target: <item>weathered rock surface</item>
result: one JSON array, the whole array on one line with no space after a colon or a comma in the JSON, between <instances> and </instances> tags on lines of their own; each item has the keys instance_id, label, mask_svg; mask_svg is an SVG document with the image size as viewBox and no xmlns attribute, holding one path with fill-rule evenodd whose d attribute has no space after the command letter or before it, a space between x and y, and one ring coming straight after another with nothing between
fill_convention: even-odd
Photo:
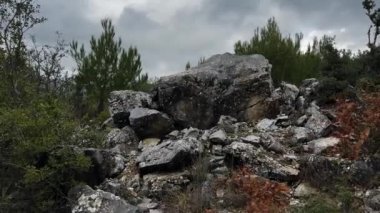
<instances>
[{"instance_id":1,"label":"weathered rock surface","mask_svg":"<svg viewBox=\"0 0 380 213\"><path fill-rule=\"evenodd\" d=\"M308 142L306 146L305 145L306 150L311 152L315 154L318 154L322 152L328 148L337 145L340 141L340 139L338 138L333 137L329 137L327 138L322 138L318 139Z\"/></svg>"},{"instance_id":2,"label":"weathered rock surface","mask_svg":"<svg viewBox=\"0 0 380 213\"><path fill-rule=\"evenodd\" d=\"M131 126L135 131L139 137L143 138L152 137L156 137L160 138L168 133L173 130L173 123L171 119L167 115L156 110L144 108L135 108L131 110L129 120Z\"/></svg>"},{"instance_id":3,"label":"weathered rock surface","mask_svg":"<svg viewBox=\"0 0 380 213\"><path fill-rule=\"evenodd\" d=\"M161 78L158 82L154 90L154 95L153 99L158 102L159 108L171 116L179 127L188 127L190 126L204 129L208 128L217 123L220 115L229 115L237 118L241 120L255 120L263 117L265 109L263 101L270 95L272 91L271 66L265 58L260 55L242 56L227 54L217 55L213 56L204 63L185 72Z\"/></svg>"},{"instance_id":4,"label":"weathered rock surface","mask_svg":"<svg viewBox=\"0 0 380 213\"><path fill-rule=\"evenodd\" d=\"M248 136L241 138L243 142L255 145L259 145L260 143L260 137L255 135L248 135Z\"/></svg>"},{"instance_id":5,"label":"weathered rock surface","mask_svg":"<svg viewBox=\"0 0 380 213\"><path fill-rule=\"evenodd\" d=\"M277 120L275 119L268 119L266 118L258 122L258 124L256 126L257 129L261 131L269 131L274 130L278 128L276 125Z\"/></svg>"},{"instance_id":6,"label":"weathered rock surface","mask_svg":"<svg viewBox=\"0 0 380 213\"><path fill-rule=\"evenodd\" d=\"M157 138L147 138L141 141L140 142L139 147L137 147L141 150L144 150L148 148L153 147L157 145L161 142L161 140Z\"/></svg>"},{"instance_id":7,"label":"weathered rock surface","mask_svg":"<svg viewBox=\"0 0 380 213\"><path fill-rule=\"evenodd\" d=\"M295 111L296 103L297 98L299 94L299 90L295 85L282 82L279 88L278 88L272 93L271 97L273 104L277 105L279 108L278 110L280 114L283 114L288 115L294 112Z\"/></svg>"},{"instance_id":8,"label":"weathered rock surface","mask_svg":"<svg viewBox=\"0 0 380 213\"><path fill-rule=\"evenodd\" d=\"M179 140L167 140L156 146L149 148L145 150L138 156L137 160L140 172L140 173L144 174L153 172L158 171L171 171L182 168L184 166L188 165L203 152L203 146L201 142L193 138L187 138Z\"/></svg>"},{"instance_id":9,"label":"weathered rock surface","mask_svg":"<svg viewBox=\"0 0 380 213\"><path fill-rule=\"evenodd\" d=\"M309 141L314 138L313 133L310 129L303 127L297 127L292 130L293 136L291 137L293 137L291 142L296 144L297 143L304 143Z\"/></svg>"},{"instance_id":10,"label":"weathered rock surface","mask_svg":"<svg viewBox=\"0 0 380 213\"><path fill-rule=\"evenodd\" d=\"M85 149L81 149L85 156L87 156L91 159L92 165L89 176L91 180L90 182L97 184L101 183L105 178L109 177L113 177L119 174L123 171L125 167L125 163L126 159L121 155L117 153L107 150L96 149L90 148Z\"/></svg>"},{"instance_id":11,"label":"weathered rock surface","mask_svg":"<svg viewBox=\"0 0 380 213\"><path fill-rule=\"evenodd\" d=\"M235 133L236 131L236 126L233 124L237 123L237 119L233 117L229 116L226 116L222 115L222 117L221 115L217 124L219 128L223 129L225 132L230 133Z\"/></svg>"},{"instance_id":12,"label":"weathered rock surface","mask_svg":"<svg viewBox=\"0 0 380 213\"><path fill-rule=\"evenodd\" d=\"M152 99L150 94L137 91L125 90L123 91L115 91L111 92L108 100L109 104L109 110L110 114L113 119L115 124L120 128L121 128L129 124L129 120L130 111L135 108L139 107L150 108L152 105Z\"/></svg>"},{"instance_id":13,"label":"weathered rock surface","mask_svg":"<svg viewBox=\"0 0 380 213\"><path fill-rule=\"evenodd\" d=\"M303 183L301 183L295 188L294 192L294 196L298 198L304 197L303 198L312 196L313 195L317 194L317 190L307 184Z\"/></svg>"},{"instance_id":14,"label":"weathered rock surface","mask_svg":"<svg viewBox=\"0 0 380 213\"><path fill-rule=\"evenodd\" d=\"M227 144L228 140L227 142L227 136L225 131L223 130L219 130L210 135L209 140L214 144L220 144L224 145Z\"/></svg>"},{"instance_id":15,"label":"weathered rock surface","mask_svg":"<svg viewBox=\"0 0 380 213\"><path fill-rule=\"evenodd\" d=\"M133 129L132 129L128 126L125 127L121 129L116 128L111 130L107 136L106 138L105 145L106 148L111 149L116 152L123 153L121 154L126 155L131 148L135 147L139 140L135 133Z\"/></svg>"},{"instance_id":16,"label":"weathered rock surface","mask_svg":"<svg viewBox=\"0 0 380 213\"><path fill-rule=\"evenodd\" d=\"M329 134L331 130L331 127L332 123L329 118L320 112L319 107L314 104L307 110L310 115L307 122L306 121L305 127L312 130L317 137L323 137Z\"/></svg>"},{"instance_id":17,"label":"weathered rock surface","mask_svg":"<svg viewBox=\"0 0 380 213\"><path fill-rule=\"evenodd\" d=\"M94 190L88 186L77 186L70 190L69 196L73 202L71 204L73 213L138 213L138 208L128 203L120 197L105 191L99 190Z\"/></svg>"},{"instance_id":18,"label":"weathered rock surface","mask_svg":"<svg viewBox=\"0 0 380 213\"><path fill-rule=\"evenodd\" d=\"M160 200L166 195L181 192L190 182L190 173L186 172L180 172L161 174L150 174L144 175L143 179L143 183L142 191L146 196Z\"/></svg>"},{"instance_id":19,"label":"weathered rock surface","mask_svg":"<svg viewBox=\"0 0 380 213\"><path fill-rule=\"evenodd\" d=\"M366 210L369 212L379 212L380 210L380 187L379 189L369 190L366 192L366 196L365 200Z\"/></svg>"}]
</instances>

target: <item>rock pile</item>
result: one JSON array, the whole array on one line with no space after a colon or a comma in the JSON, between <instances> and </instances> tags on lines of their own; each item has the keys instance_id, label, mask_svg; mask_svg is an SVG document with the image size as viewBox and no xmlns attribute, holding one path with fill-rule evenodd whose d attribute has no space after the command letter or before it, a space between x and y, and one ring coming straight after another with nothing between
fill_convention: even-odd
<instances>
[{"instance_id":1,"label":"rock pile","mask_svg":"<svg viewBox=\"0 0 380 213\"><path fill-rule=\"evenodd\" d=\"M269 63L262 55L242 56L223 54L212 57L203 64L188 71L159 79L152 94L130 91L116 91L111 93L109 100L109 107L113 122L117 128L111 130L105 142L106 150L85 150L86 155L90 156L96 166L102 173L100 179L104 182L93 189L87 186L72 189L70 195L73 200L72 205L72 212L163 212L164 206L159 204L165 196L184 190L196 181L201 181L202 189L218 178L227 178L234 167L243 166L251 168L256 175L275 181L284 182L294 187L294 198L305 197L317 192L306 184L296 185L304 179L305 175L326 176L345 174L355 176L354 169L349 169L354 162L343 161L336 158L326 158L322 156L325 150L340 143L339 138L327 137L334 127L330 117L323 112L314 100L319 83L316 79L307 79L298 87L284 82L278 89L273 89ZM366 203L370 209L378 210L379 202L377 190L368 192ZM278 114L271 118L264 118L269 108L274 109ZM193 171L197 164L204 165L202 173ZM211 197L223 198L223 193L218 190L217 196L209 192ZM326 165L329 165L328 175L323 173Z\"/></svg>"}]
</instances>

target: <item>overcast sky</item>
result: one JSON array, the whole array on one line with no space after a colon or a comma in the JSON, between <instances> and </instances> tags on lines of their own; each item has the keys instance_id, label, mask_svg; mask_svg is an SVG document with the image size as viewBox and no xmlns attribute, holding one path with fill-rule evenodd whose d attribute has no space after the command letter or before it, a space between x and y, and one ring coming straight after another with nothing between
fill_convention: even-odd
<instances>
[{"instance_id":1,"label":"overcast sky","mask_svg":"<svg viewBox=\"0 0 380 213\"><path fill-rule=\"evenodd\" d=\"M214 54L228 52L233 52L233 45L238 40L246 40L251 37L255 28L264 25L270 17L275 17L283 33L288 34L303 32L306 44L315 36L320 36L324 34L336 35L338 47L349 48L355 50L364 48L366 43L366 34L369 23L361 5L361 0L39 0L42 15L48 18L47 22L35 28L32 32L40 43L51 43L55 41L55 31L61 32L66 41L76 40L87 45L91 35L99 35L101 31L100 20L106 17L112 18L116 27L117 35L122 38L124 47L137 46L142 58L144 72L148 72L152 76L161 76L183 71L188 60L195 65L200 57L209 57ZM67 69L72 69L72 64L66 60L65 64Z\"/></svg>"}]
</instances>

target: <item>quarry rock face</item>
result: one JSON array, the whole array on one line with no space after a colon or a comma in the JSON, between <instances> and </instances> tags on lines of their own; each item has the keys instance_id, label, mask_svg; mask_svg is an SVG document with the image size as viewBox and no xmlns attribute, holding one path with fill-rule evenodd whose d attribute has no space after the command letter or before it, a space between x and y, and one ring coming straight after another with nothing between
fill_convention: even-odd
<instances>
[{"instance_id":1,"label":"quarry rock face","mask_svg":"<svg viewBox=\"0 0 380 213\"><path fill-rule=\"evenodd\" d=\"M154 89L153 96L153 100L157 102L159 109L170 115L178 126L183 127L195 127L203 129L209 128L216 123L221 115L229 115L240 120L252 121L263 117L265 109L263 101L271 94L273 88L271 74L271 66L266 58L261 55L240 56L227 53L220 55L214 55L202 64L187 71L162 78L158 81Z\"/></svg>"}]
</instances>

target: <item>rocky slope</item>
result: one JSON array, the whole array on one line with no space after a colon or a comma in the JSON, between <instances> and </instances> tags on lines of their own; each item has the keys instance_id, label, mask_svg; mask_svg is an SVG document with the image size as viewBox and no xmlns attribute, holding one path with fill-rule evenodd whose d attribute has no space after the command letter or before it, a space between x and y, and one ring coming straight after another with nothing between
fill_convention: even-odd
<instances>
[{"instance_id":1,"label":"rocky slope","mask_svg":"<svg viewBox=\"0 0 380 213\"><path fill-rule=\"evenodd\" d=\"M106 150L87 149L82 151L91 158L95 167L87 186L78 186L70 191L72 212L264 212L272 207L277 209L268 212L283 212L293 208L302 208L308 198L324 194L323 187L335 186L342 177L354 187L353 198L359 205L352 207L361 212L373 212L380 211L380 190L376 182L379 172L373 162L362 160L345 160L338 155L332 156L325 153L342 142L340 138L331 136L336 127L334 111L322 109L315 100L318 93L319 82L315 79L306 79L299 88L283 82L279 88L274 89L270 75L271 65L262 55L244 56L225 54L213 56L203 64L188 71L159 79L151 94L132 91L116 91L111 93L109 100L109 108L113 120L106 125L113 127L105 141Z\"/></svg>"}]
</instances>

